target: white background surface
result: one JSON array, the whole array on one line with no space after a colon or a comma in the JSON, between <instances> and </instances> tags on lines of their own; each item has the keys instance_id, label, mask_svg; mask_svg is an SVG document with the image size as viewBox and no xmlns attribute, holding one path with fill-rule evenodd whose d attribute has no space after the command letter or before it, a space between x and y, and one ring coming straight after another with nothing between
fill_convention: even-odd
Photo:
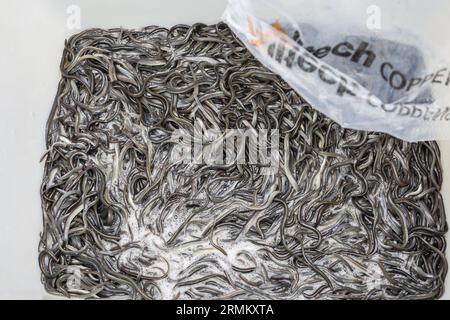
<instances>
[{"instance_id":1,"label":"white background surface","mask_svg":"<svg viewBox=\"0 0 450 320\"><path fill-rule=\"evenodd\" d=\"M44 135L46 122L56 91L59 78L59 64L65 38L79 31L69 29L67 25L67 8L71 5L78 5L81 10L81 29L96 27L106 28L113 27L138 28L153 24L167 26L182 23L190 24L196 22L217 23L225 7L226 0L155 0L100 1L68 0L15 0L2 2L0 13L0 147L0 199L2 204L0 224L0 299L41 299L47 297L40 282L40 273L37 261L39 234L42 225L39 190L44 166L38 162L45 150ZM444 168L444 184L443 193L447 210L450 210L450 196L445 197L450 188L450 142L441 143ZM450 299L449 277L447 277L447 291L444 298Z\"/></svg>"}]
</instances>

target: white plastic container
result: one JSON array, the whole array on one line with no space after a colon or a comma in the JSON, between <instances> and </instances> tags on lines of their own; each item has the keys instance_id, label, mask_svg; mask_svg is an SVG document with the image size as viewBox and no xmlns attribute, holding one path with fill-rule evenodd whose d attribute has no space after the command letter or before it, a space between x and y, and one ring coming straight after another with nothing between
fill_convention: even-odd
<instances>
[{"instance_id":1,"label":"white plastic container","mask_svg":"<svg viewBox=\"0 0 450 320\"><path fill-rule=\"evenodd\" d=\"M163 1L137 0L122 1L114 0L103 1L73 0L53 1L49 0L35 1L16 0L3 3L0 13L0 36L2 40L2 48L0 52L0 69L2 73L0 80L1 113L0 128L2 140L0 154L0 191L2 206L0 225L0 299L55 299L46 294L40 281L40 271L38 265L38 250L39 234L42 228L41 205L39 189L44 167L38 162L44 152L45 146L44 141L45 125L55 95L60 76L59 65L65 38L86 28L95 27L107 28L112 27L138 28L153 24L167 26L182 23L190 24L195 22L214 23L218 22L226 5L226 0L206 0L184 1L167 0ZM450 206L450 141L441 143L442 155L442 162L444 166L444 186L442 192L447 210ZM447 288L444 299L450 299L450 282L447 276ZM80 20L79 30L75 19L79 16Z\"/></svg>"}]
</instances>

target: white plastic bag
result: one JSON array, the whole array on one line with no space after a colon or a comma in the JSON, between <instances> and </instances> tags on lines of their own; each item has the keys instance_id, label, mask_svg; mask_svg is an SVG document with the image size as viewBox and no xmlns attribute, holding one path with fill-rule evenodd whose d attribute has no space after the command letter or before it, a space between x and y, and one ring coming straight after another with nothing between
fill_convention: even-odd
<instances>
[{"instance_id":1,"label":"white plastic bag","mask_svg":"<svg viewBox=\"0 0 450 320\"><path fill-rule=\"evenodd\" d=\"M267 67L278 74L314 107L345 127L355 129L381 131L409 141L437 140L450 139L450 39L446 32L450 16L450 3L445 0L296 0L230 0L222 18L255 56Z\"/></svg>"}]
</instances>

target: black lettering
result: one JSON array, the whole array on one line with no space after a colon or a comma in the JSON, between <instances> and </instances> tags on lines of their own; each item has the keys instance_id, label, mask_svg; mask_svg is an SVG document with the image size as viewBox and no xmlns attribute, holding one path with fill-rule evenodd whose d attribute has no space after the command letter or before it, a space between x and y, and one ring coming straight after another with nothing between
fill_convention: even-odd
<instances>
[{"instance_id":1,"label":"black lettering","mask_svg":"<svg viewBox=\"0 0 450 320\"><path fill-rule=\"evenodd\" d=\"M413 107L412 111L411 116L417 118L421 118L423 113L424 112L415 105L413 105Z\"/></svg>"},{"instance_id":2,"label":"black lettering","mask_svg":"<svg viewBox=\"0 0 450 320\"><path fill-rule=\"evenodd\" d=\"M286 65L288 68L292 68L293 64L295 60L296 55L296 51L295 51L291 49L291 50L288 51L288 54L285 60L286 64Z\"/></svg>"},{"instance_id":3,"label":"black lettering","mask_svg":"<svg viewBox=\"0 0 450 320\"><path fill-rule=\"evenodd\" d=\"M423 81L422 81L421 85L423 85L434 77L434 73L433 73L431 74L430 74L424 77Z\"/></svg>"},{"instance_id":4,"label":"black lettering","mask_svg":"<svg viewBox=\"0 0 450 320\"><path fill-rule=\"evenodd\" d=\"M370 106L375 107L379 107L381 106L381 102L374 94L370 93L369 94L367 101Z\"/></svg>"},{"instance_id":5,"label":"black lettering","mask_svg":"<svg viewBox=\"0 0 450 320\"><path fill-rule=\"evenodd\" d=\"M427 121L431 119L429 117L430 113L429 107L426 107L426 109L425 113L423 117L424 120Z\"/></svg>"},{"instance_id":6,"label":"black lettering","mask_svg":"<svg viewBox=\"0 0 450 320\"><path fill-rule=\"evenodd\" d=\"M443 118L447 116L447 115L450 110L449 106L448 108L447 106L444 110L440 109L439 108L440 112L439 110L433 117L432 120L438 120L439 117L439 120L443 120Z\"/></svg>"},{"instance_id":7,"label":"black lettering","mask_svg":"<svg viewBox=\"0 0 450 320\"><path fill-rule=\"evenodd\" d=\"M381 107L383 110L390 113L396 111L397 107L399 106L395 104L382 104ZM390 106L394 107L390 110L386 107Z\"/></svg>"},{"instance_id":8,"label":"black lettering","mask_svg":"<svg viewBox=\"0 0 450 320\"><path fill-rule=\"evenodd\" d=\"M448 69L444 68L442 69L437 72L436 73L434 77L433 78L432 83L436 83L440 84L443 83L439 80L437 80L438 78L443 76L443 74L441 74L447 70Z\"/></svg>"},{"instance_id":9,"label":"black lettering","mask_svg":"<svg viewBox=\"0 0 450 320\"><path fill-rule=\"evenodd\" d=\"M321 66L318 72L319 76L321 80L328 84L333 84L337 83L336 76L334 72L329 68L326 66ZM327 76L328 74L328 78Z\"/></svg>"},{"instance_id":10,"label":"black lettering","mask_svg":"<svg viewBox=\"0 0 450 320\"><path fill-rule=\"evenodd\" d=\"M305 48L307 51L313 54L314 54L315 48L313 46L309 46Z\"/></svg>"},{"instance_id":11,"label":"black lettering","mask_svg":"<svg viewBox=\"0 0 450 320\"><path fill-rule=\"evenodd\" d=\"M294 33L293 38L293 40L299 44L299 45L303 45L303 42L301 38L300 32L297 29Z\"/></svg>"},{"instance_id":12,"label":"black lettering","mask_svg":"<svg viewBox=\"0 0 450 320\"><path fill-rule=\"evenodd\" d=\"M311 73L309 72L314 72L317 68L316 66L311 63L307 62L305 58L302 54L300 54L297 60L297 63L300 68L301 69L306 72ZM314 61L312 62L317 63L314 58L310 57L307 59Z\"/></svg>"},{"instance_id":13,"label":"black lettering","mask_svg":"<svg viewBox=\"0 0 450 320\"><path fill-rule=\"evenodd\" d=\"M450 114L448 108L447 108L445 117L445 121L449 121L450 119Z\"/></svg>"},{"instance_id":14,"label":"black lettering","mask_svg":"<svg viewBox=\"0 0 450 320\"><path fill-rule=\"evenodd\" d=\"M347 81L345 78L341 77L341 81L338 87L337 91L337 95L342 96L346 93L351 94L349 95L355 96L356 94L356 92L350 89L348 85ZM355 87L356 87L356 84L354 83L351 84Z\"/></svg>"},{"instance_id":15,"label":"black lettering","mask_svg":"<svg viewBox=\"0 0 450 320\"><path fill-rule=\"evenodd\" d=\"M410 81L410 82L407 88L407 90L408 92L411 88L420 84L422 80L422 78L412 78Z\"/></svg>"},{"instance_id":16,"label":"black lettering","mask_svg":"<svg viewBox=\"0 0 450 320\"><path fill-rule=\"evenodd\" d=\"M330 53L331 49L332 48L328 46L317 49L314 53L314 56L320 59L324 58L325 57Z\"/></svg>"},{"instance_id":17,"label":"black lettering","mask_svg":"<svg viewBox=\"0 0 450 320\"><path fill-rule=\"evenodd\" d=\"M399 105L399 110L398 114L401 116L408 116L410 114L410 110L408 106L404 105Z\"/></svg>"},{"instance_id":18,"label":"black lettering","mask_svg":"<svg viewBox=\"0 0 450 320\"><path fill-rule=\"evenodd\" d=\"M352 54L352 50L353 52L354 48L352 44L348 42L344 42L337 45L333 48L332 53L337 56L344 57L350 57ZM344 47L345 47L349 50L340 50Z\"/></svg>"},{"instance_id":19,"label":"black lettering","mask_svg":"<svg viewBox=\"0 0 450 320\"><path fill-rule=\"evenodd\" d=\"M363 56L368 56L363 64L366 67L371 67L376 57L375 53L366 49L369 47L369 43L363 41L355 52L351 59L352 62L358 63Z\"/></svg>"},{"instance_id":20,"label":"black lettering","mask_svg":"<svg viewBox=\"0 0 450 320\"><path fill-rule=\"evenodd\" d=\"M383 79L387 82L388 82L388 77L385 72L385 68L388 67L391 69L393 69L392 63L391 65L389 62L386 62L381 65L381 74Z\"/></svg>"},{"instance_id":21,"label":"black lettering","mask_svg":"<svg viewBox=\"0 0 450 320\"><path fill-rule=\"evenodd\" d=\"M276 43L271 43L268 47L268 54L272 59L274 56L274 52L276 47Z\"/></svg>"},{"instance_id":22,"label":"black lettering","mask_svg":"<svg viewBox=\"0 0 450 320\"><path fill-rule=\"evenodd\" d=\"M275 59L277 61L280 63L282 62L282 60L285 50L285 46L281 43L279 43L277 47Z\"/></svg>"},{"instance_id":23,"label":"black lettering","mask_svg":"<svg viewBox=\"0 0 450 320\"><path fill-rule=\"evenodd\" d=\"M399 90L403 89L406 85L407 81L405 77L402 73L398 71L394 71L393 73L392 71L390 78L389 77L389 82L392 88ZM394 80L397 75L400 80L400 83L396 85Z\"/></svg>"}]
</instances>

